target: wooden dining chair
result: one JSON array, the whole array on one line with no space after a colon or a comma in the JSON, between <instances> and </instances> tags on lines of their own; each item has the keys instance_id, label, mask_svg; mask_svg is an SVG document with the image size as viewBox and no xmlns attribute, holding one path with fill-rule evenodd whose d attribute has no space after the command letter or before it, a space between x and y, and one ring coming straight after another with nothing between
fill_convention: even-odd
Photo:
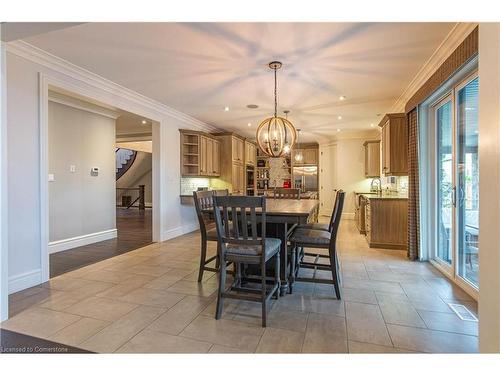
<instances>
[{"instance_id":1,"label":"wooden dining chair","mask_svg":"<svg viewBox=\"0 0 500 375\"><path fill-rule=\"evenodd\" d=\"M345 192L341 191L338 194L334 211L332 228L331 232L321 230L307 229L298 229L294 231L290 239L291 247L291 268L289 277L290 293L295 281L323 283L326 284L333 284L337 299L341 299L339 265L336 246L336 241L344 202ZM297 262L296 252L298 248L311 249L309 248L328 249L328 255L319 253L304 252L304 255L315 258L313 262L309 262L305 261ZM317 270L326 270L331 272L332 279L315 278ZM299 277L298 275L300 268L313 269L313 277ZM325 258L329 259L329 264L318 263L320 258Z\"/></svg>"},{"instance_id":2,"label":"wooden dining chair","mask_svg":"<svg viewBox=\"0 0 500 375\"><path fill-rule=\"evenodd\" d=\"M266 237L266 197L229 196L225 197L215 196L214 201L214 209L220 257L219 287L215 319L220 319L222 314L224 299L229 298L258 302L262 303L262 326L266 327L268 301L273 296L279 299L280 285L280 255L281 239ZM239 270L241 264L254 264L260 266L260 288L242 287L241 282L241 272L235 272L234 281L226 290L227 265L232 262L236 264L235 269ZM266 276L266 265L273 257L275 261L273 284L268 286L267 282L270 278ZM257 225L261 223L261 230L258 234ZM257 216L257 209L261 210L261 214Z\"/></svg>"},{"instance_id":3,"label":"wooden dining chair","mask_svg":"<svg viewBox=\"0 0 500 375\"><path fill-rule=\"evenodd\" d=\"M274 191L274 198L277 199L300 199L300 189L290 188L283 188L279 187L281 188L275 188Z\"/></svg>"},{"instance_id":4,"label":"wooden dining chair","mask_svg":"<svg viewBox=\"0 0 500 375\"><path fill-rule=\"evenodd\" d=\"M219 261L218 252L213 256L207 259L207 241L217 241L217 235L216 228L212 225L211 227L207 224L213 224L213 220L210 220L209 215L207 211L213 210L213 196L228 196L228 190L204 190L202 191L197 191L193 192L193 196L195 207L200 229L201 239L200 263L198 277L198 282L202 281L204 271L218 272L219 268ZM216 263L214 268L207 265L215 260Z\"/></svg>"}]
</instances>

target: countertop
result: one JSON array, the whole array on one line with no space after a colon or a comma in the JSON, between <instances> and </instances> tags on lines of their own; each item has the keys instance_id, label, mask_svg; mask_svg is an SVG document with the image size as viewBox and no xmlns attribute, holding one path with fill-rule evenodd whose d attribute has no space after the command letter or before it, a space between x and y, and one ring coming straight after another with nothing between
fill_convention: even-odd
<instances>
[{"instance_id":1,"label":"countertop","mask_svg":"<svg viewBox=\"0 0 500 375\"><path fill-rule=\"evenodd\" d=\"M376 193L355 192L355 194L360 195L367 199L372 200L406 200L409 198L408 197L404 195L390 194L384 194L380 195Z\"/></svg>"}]
</instances>

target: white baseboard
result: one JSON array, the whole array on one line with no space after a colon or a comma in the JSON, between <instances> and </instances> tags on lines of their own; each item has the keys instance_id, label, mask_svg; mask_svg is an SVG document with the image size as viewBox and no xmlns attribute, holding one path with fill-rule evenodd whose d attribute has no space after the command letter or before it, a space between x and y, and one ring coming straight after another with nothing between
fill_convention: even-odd
<instances>
[{"instance_id":1,"label":"white baseboard","mask_svg":"<svg viewBox=\"0 0 500 375\"><path fill-rule=\"evenodd\" d=\"M163 232L161 237L161 241L165 241L182 235L188 233L192 232L199 229L199 225L196 221L195 223L193 223L182 226L168 230Z\"/></svg>"},{"instance_id":2,"label":"white baseboard","mask_svg":"<svg viewBox=\"0 0 500 375\"><path fill-rule=\"evenodd\" d=\"M61 240L50 242L48 246L49 254L67 250L78 247L83 246L102 241L112 239L117 237L117 228L114 229L92 233L76 237Z\"/></svg>"},{"instance_id":3,"label":"white baseboard","mask_svg":"<svg viewBox=\"0 0 500 375\"><path fill-rule=\"evenodd\" d=\"M42 280L41 279L41 269L37 269L27 272L13 276L9 278L8 289L8 293L10 294L35 286L41 284Z\"/></svg>"}]
</instances>

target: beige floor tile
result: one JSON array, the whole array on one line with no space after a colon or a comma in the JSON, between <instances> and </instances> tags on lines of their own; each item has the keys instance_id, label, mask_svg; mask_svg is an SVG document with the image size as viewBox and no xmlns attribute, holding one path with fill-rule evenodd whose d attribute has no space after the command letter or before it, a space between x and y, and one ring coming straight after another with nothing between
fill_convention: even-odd
<instances>
[{"instance_id":1,"label":"beige floor tile","mask_svg":"<svg viewBox=\"0 0 500 375\"><path fill-rule=\"evenodd\" d=\"M127 271L114 271L103 269L102 270L98 270L90 272L80 276L80 278L87 280L99 281L113 283L119 283L124 281L134 276Z\"/></svg>"},{"instance_id":2,"label":"beige floor tile","mask_svg":"<svg viewBox=\"0 0 500 375\"><path fill-rule=\"evenodd\" d=\"M111 323L109 322L85 317L66 327L56 333L48 338L49 340L68 345L77 347L79 345L90 337L94 335L105 327Z\"/></svg>"},{"instance_id":3,"label":"beige floor tile","mask_svg":"<svg viewBox=\"0 0 500 375\"><path fill-rule=\"evenodd\" d=\"M9 317L11 318L15 316L23 311L35 306L48 298L53 295L59 293L59 291L45 288L37 288L40 289L37 293L27 295L23 298L20 297L9 300Z\"/></svg>"},{"instance_id":4,"label":"beige floor tile","mask_svg":"<svg viewBox=\"0 0 500 375\"><path fill-rule=\"evenodd\" d=\"M435 290L441 298L460 300L469 301L473 301L473 298L446 278L426 278L425 281L429 284L431 288Z\"/></svg>"},{"instance_id":5,"label":"beige floor tile","mask_svg":"<svg viewBox=\"0 0 500 375\"><path fill-rule=\"evenodd\" d=\"M84 287L93 283L92 281L83 279L69 277L62 275L52 279L41 285L45 288L65 291L69 291L77 289Z\"/></svg>"},{"instance_id":6,"label":"beige floor tile","mask_svg":"<svg viewBox=\"0 0 500 375\"><path fill-rule=\"evenodd\" d=\"M454 313L446 313L427 311L420 311L419 313L422 318L429 329L449 332L463 334L478 336L478 322L466 321L462 320Z\"/></svg>"},{"instance_id":7,"label":"beige floor tile","mask_svg":"<svg viewBox=\"0 0 500 375\"><path fill-rule=\"evenodd\" d=\"M189 262L183 261L171 260L166 263L165 263L169 268L180 269L192 272L197 269L198 269L199 265L198 262Z\"/></svg>"},{"instance_id":8,"label":"beige floor tile","mask_svg":"<svg viewBox=\"0 0 500 375\"><path fill-rule=\"evenodd\" d=\"M230 347L234 347L248 351L253 352L256 348L263 333L263 328L238 322L231 320L222 319L218 320L203 316L198 316L181 334L181 336Z\"/></svg>"},{"instance_id":9,"label":"beige floor tile","mask_svg":"<svg viewBox=\"0 0 500 375\"><path fill-rule=\"evenodd\" d=\"M168 288L167 291L171 292L191 295L195 295L205 297L209 297L213 295L217 292L218 284L210 282L203 283L199 283L194 281L186 281L182 280L177 282Z\"/></svg>"},{"instance_id":10,"label":"beige floor tile","mask_svg":"<svg viewBox=\"0 0 500 375\"><path fill-rule=\"evenodd\" d=\"M151 325L147 327L150 330L159 331L173 335L177 335L188 325L211 303L211 299L195 296L187 296L158 318Z\"/></svg>"},{"instance_id":11,"label":"beige floor tile","mask_svg":"<svg viewBox=\"0 0 500 375\"><path fill-rule=\"evenodd\" d=\"M478 353L478 338L474 336L457 334L445 332L388 324L387 327L395 347L422 352L433 353Z\"/></svg>"},{"instance_id":12,"label":"beige floor tile","mask_svg":"<svg viewBox=\"0 0 500 375\"><path fill-rule=\"evenodd\" d=\"M112 353L128 341L135 335L146 327L166 310L165 309L148 306L140 306L114 322L86 340L79 346L85 349L100 353Z\"/></svg>"},{"instance_id":13,"label":"beige floor tile","mask_svg":"<svg viewBox=\"0 0 500 375\"><path fill-rule=\"evenodd\" d=\"M47 291L46 288L44 288L40 286L36 286L34 287L28 288L18 292L10 294L9 297L9 303L13 303L18 301Z\"/></svg>"},{"instance_id":14,"label":"beige floor tile","mask_svg":"<svg viewBox=\"0 0 500 375\"><path fill-rule=\"evenodd\" d=\"M217 282L217 278L216 273L209 271L204 271L202 279L202 282L206 282L209 281L213 282ZM198 281L198 277L199 271L197 270L193 272L192 272L183 278L182 280L189 281L193 281L197 282ZM210 264L210 266L215 266L211 264Z\"/></svg>"},{"instance_id":15,"label":"beige floor tile","mask_svg":"<svg viewBox=\"0 0 500 375\"><path fill-rule=\"evenodd\" d=\"M333 315L320 314L310 313L309 316L302 350L305 353L347 353L347 339L346 322L344 317Z\"/></svg>"},{"instance_id":16,"label":"beige floor tile","mask_svg":"<svg viewBox=\"0 0 500 375\"><path fill-rule=\"evenodd\" d=\"M251 352L246 352L242 350L232 347L228 347L220 345L213 345L210 349L208 353L221 354L232 354L230 353L237 354L249 353Z\"/></svg>"},{"instance_id":17,"label":"beige floor tile","mask_svg":"<svg viewBox=\"0 0 500 375\"><path fill-rule=\"evenodd\" d=\"M404 294L403 290L398 282L393 282L373 280L352 279L344 276L343 283L343 287L347 288L362 289L385 292L394 293Z\"/></svg>"},{"instance_id":18,"label":"beige floor tile","mask_svg":"<svg viewBox=\"0 0 500 375\"><path fill-rule=\"evenodd\" d=\"M139 305L100 297L90 297L66 309L66 312L107 321L114 321L136 308Z\"/></svg>"},{"instance_id":19,"label":"beige floor tile","mask_svg":"<svg viewBox=\"0 0 500 375\"><path fill-rule=\"evenodd\" d=\"M293 311L310 312L326 314L331 314L345 316L345 311L344 302L331 297L321 296L315 296L292 294L281 298L274 308L281 311Z\"/></svg>"},{"instance_id":20,"label":"beige floor tile","mask_svg":"<svg viewBox=\"0 0 500 375\"><path fill-rule=\"evenodd\" d=\"M385 322L388 323L416 327L427 328L417 311L405 296L397 294L386 294L377 292L377 298L379 302L379 306Z\"/></svg>"},{"instance_id":21,"label":"beige floor tile","mask_svg":"<svg viewBox=\"0 0 500 375\"><path fill-rule=\"evenodd\" d=\"M0 324L1 328L34 336L44 338L46 338L54 334L58 331L81 319L81 317L76 315L35 307L26 310L8 320Z\"/></svg>"},{"instance_id":22,"label":"beige floor tile","mask_svg":"<svg viewBox=\"0 0 500 375\"><path fill-rule=\"evenodd\" d=\"M347 329L349 339L356 341L388 346L393 346L387 330L386 326L379 308L379 306L368 304L356 303L347 301L346 306Z\"/></svg>"},{"instance_id":23,"label":"beige floor tile","mask_svg":"<svg viewBox=\"0 0 500 375\"><path fill-rule=\"evenodd\" d=\"M186 296L185 294L173 293L167 291L144 288L138 288L119 298L120 302L121 301L137 304L161 307L165 308L169 308L173 306L181 300Z\"/></svg>"},{"instance_id":24,"label":"beige floor tile","mask_svg":"<svg viewBox=\"0 0 500 375\"><path fill-rule=\"evenodd\" d=\"M220 318L227 319L233 319L239 305L242 301L232 299L225 298L223 305L222 317ZM214 318L215 316L217 301L216 297L202 312L201 315L204 316Z\"/></svg>"},{"instance_id":25,"label":"beige floor tile","mask_svg":"<svg viewBox=\"0 0 500 375\"><path fill-rule=\"evenodd\" d=\"M166 275L156 278L153 280L144 285L143 287L148 289L165 290L167 289L174 284L182 279L182 276L174 276L170 275L167 273Z\"/></svg>"},{"instance_id":26,"label":"beige floor tile","mask_svg":"<svg viewBox=\"0 0 500 375\"><path fill-rule=\"evenodd\" d=\"M163 275L169 271L171 269L164 265L147 265L139 264L129 268L127 271L134 274L145 275L158 277Z\"/></svg>"},{"instance_id":27,"label":"beige floor tile","mask_svg":"<svg viewBox=\"0 0 500 375\"><path fill-rule=\"evenodd\" d=\"M156 331L144 330L134 337L117 351L119 353L207 353L212 345L211 343L203 342L177 336L169 335L168 334Z\"/></svg>"},{"instance_id":28,"label":"beige floor tile","mask_svg":"<svg viewBox=\"0 0 500 375\"><path fill-rule=\"evenodd\" d=\"M304 334L299 332L267 327L262 337L256 350L257 353L301 353L302 345L304 338Z\"/></svg>"},{"instance_id":29,"label":"beige floor tile","mask_svg":"<svg viewBox=\"0 0 500 375\"><path fill-rule=\"evenodd\" d=\"M121 297L131 292L136 289L137 289L154 280L154 277L150 276L142 275L134 275L125 281L118 284L117 285L97 294L96 296L100 297L117 298Z\"/></svg>"},{"instance_id":30,"label":"beige floor tile","mask_svg":"<svg viewBox=\"0 0 500 375\"><path fill-rule=\"evenodd\" d=\"M374 292L370 290L362 289L342 288L342 297L345 302L355 302L364 303L377 304L377 300Z\"/></svg>"},{"instance_id":31,"label":"beige floor tile","mask_svg":"<svg viewBox=\"0 0 500 375\"><path fill-rule=\"evenodd\" d=\"M77 303L82 300L74 293L70 292L57 291L45 299L40 303L39 307L45 308L58 311L62 311Z\"/></svg>"},{"instance_id":32,"label":"beige floor tile","mask_svg":"<svg viewBox=\"0 0 500 375\"><path fill-rule=\"evenodd\" d=\"M413 351L402 349L392 347L360 342L352 341L348 341L349 353L362 354L373 354L396 353L414 353Z\"/></svg>"}]
</instances>

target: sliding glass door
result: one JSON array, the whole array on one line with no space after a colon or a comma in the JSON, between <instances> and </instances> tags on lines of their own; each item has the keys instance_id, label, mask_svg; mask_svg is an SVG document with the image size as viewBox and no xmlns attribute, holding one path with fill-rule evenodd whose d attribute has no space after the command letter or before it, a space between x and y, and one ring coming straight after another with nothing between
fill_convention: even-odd
<instances>
[{"instance_id":1,"label":"sliding glass door","mask_svg":"<svg viewBox=\"0 0 500 375\"><path fill-rule=\"evenodd\" d=\"M479 250L478 246L479 230L478 220L479 206L478 136L478 78L476 74L460 84L445 97L432 106L432 114L434 119L435 135L435 176L436 180L435 189L435 216L436 220L435 231L435 249L433 259L442 269L459 282L464 282L475 289L479 288L478 271L478 262Z\"/></svg>"}]
</instances>

